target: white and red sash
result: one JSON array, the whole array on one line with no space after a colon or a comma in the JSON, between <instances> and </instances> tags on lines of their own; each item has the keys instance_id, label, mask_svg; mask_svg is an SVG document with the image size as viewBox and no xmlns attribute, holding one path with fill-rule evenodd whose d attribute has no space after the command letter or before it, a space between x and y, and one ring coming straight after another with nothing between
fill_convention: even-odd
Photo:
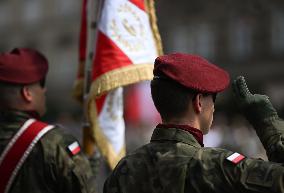
<instances>
[{"instance_id":1,"label":"white and red sash","mask_svg":"<svg viewBox=\"0 0 284 193\"><path fill-rule=\"evenodd\" d=\"M34 119L28 119L22 126L12 139L4 150L0 157L0 172L1 176L0 187L0 193L8 193L13 181L22 165L35 145L42 136L50 130L54 128L54 126L38 121Z\"/></svg>"}]
</instances>

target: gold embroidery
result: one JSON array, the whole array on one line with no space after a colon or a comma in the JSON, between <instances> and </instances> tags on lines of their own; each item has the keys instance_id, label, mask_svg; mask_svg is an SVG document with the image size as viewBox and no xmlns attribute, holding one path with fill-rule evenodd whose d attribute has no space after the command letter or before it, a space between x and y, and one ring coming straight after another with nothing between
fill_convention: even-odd
<instances>
[{"instance_id":1,"label":"gold embroidery","mask_svg":"<svg viewBox=\"0 0 284 193\"><path fill-rule=\"evenodd\" d=\"M119 6L117 10L120 15L121 20L117 19L113 19L110 23L111 34L111 38L112 38L118 42L123 45L124 48L131 52L138 52L144 49L145 49L144 41L146 38L145 33L146 35L145 29L143 25L143 23L140 18L136 11L127 3L124 3ZM131 39L129 39L129 36L134 38L137 41L131 41ZM124 31L128 34L130 35L123 35ZM122 25L122 28L117 27ZM122 32L121 29L125 29Z\"/></svg>"},{"instance_id":2,"label":"gold embroidery","mask_svg":"<svg viewBox=\"0 0 284 193\"><path fill-rule=\"evenodd\" d=\"M92 83L89 96L90 98L94 98L98 97L107 92L111 90L121 86L125 86L131 84L141 81L146 80L151 80L153 77L153 65L151 64L139 64L137 65L131 65L121 68L110 71L100 76Z\"/></svg>"}]
</instances>

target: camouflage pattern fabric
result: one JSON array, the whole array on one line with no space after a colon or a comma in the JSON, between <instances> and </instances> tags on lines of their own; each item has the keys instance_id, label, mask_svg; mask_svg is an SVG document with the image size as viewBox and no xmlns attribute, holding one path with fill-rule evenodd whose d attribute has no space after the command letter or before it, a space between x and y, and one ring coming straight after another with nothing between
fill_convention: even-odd
<instances>
[{"instance_id":1,"label":"camouflage pattern fabric","mask_svg":"<svg viewBox=\"0 0 284 193\"><path fill-rule=\"evenodd\" d=\"M156 128L153 133L150 143L138 149L121 160L116 167L105 183L104 188L104 193L200 193L245 193L260 192L265 193L284 192L284 184L283 180L284 174L284 166L280 163L268 162L263 160L246 158L236 164L226 159L235 152L230 151L218 148L207 148L201 147L194 137L188 132L180 129L172 128L168 129ZM276 136L274 142L280 139Z\"/></svg>"},{"instance_id":2,"label":"camouflage pattern fabric","mask_svg":"<svg viewBox=\"0 0 284 193\"><path fill-rule=\"evenodd\" d=\"M284 122L281 118L277 117L271 117L270 119L260 120L259 119L258 123L254 122L254 124L253 124L257 134L259 137L266 151L267 156L270 161L272 161L280 163L284 163Z\"/></svg>"},{"instance_id":3,"label":"camouflage pattern fabric","mask_svg":"<svg viewBox=\"0 0 284 193\"><path fill-rule=\"evenodd\" d=\"M50 131L41 138L37 143L16 176L9 193L20 193L24 192L33 193L56 193L54 192L63 193L91 193L95 192L95 179L92 170L88 161L84 154L81 152L73 156L68 150L67 147L77 140L74 137L66 133L60 128L57 127ZM27 113L11 111L9 112L0 112L0 154L1 154L10 140L27 119L31 118Z\"/></svg>"}]
</instances>

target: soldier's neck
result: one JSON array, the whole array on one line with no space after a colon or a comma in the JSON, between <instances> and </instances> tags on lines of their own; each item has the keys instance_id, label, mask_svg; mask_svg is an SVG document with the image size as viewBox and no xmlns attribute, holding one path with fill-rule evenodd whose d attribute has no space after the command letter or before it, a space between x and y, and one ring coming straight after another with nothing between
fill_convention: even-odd
<instances>
[{"instance_id":1,"label":"soldier's neck","mask_svg":"<svg viewBox=\"0 0 284 193\"><path fill-rule=\"evenodd\" d=\"M174 118L170 119L161 121L164 123L162 124L167 124L182 125L187 125L189 126L197 129L200 130L200 126L199 122L195 119L191 119L193 120L186 118Z\"/></svg>"}]
</instances>

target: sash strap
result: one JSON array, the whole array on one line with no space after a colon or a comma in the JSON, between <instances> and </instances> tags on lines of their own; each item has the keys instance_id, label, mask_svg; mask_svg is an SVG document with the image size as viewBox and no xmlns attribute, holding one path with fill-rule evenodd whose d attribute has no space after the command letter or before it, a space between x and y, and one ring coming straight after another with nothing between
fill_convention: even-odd
<instances>
[{"instance_id":1,"label":"sash strap","mask_svg":"<svg viewBox=\"0 0 284 193\"><path fill-rule=\"evenodd\" d=\"M34 119L28 119L23 125L9 143L5 149L0 157L0 170L1 178L0 189L0 193L8 193L13 181L22 165L29 154L32 150L34 146L42 136L50 130L54 128L54 126L38 121Z\"/></svg>"}]
</instances>

